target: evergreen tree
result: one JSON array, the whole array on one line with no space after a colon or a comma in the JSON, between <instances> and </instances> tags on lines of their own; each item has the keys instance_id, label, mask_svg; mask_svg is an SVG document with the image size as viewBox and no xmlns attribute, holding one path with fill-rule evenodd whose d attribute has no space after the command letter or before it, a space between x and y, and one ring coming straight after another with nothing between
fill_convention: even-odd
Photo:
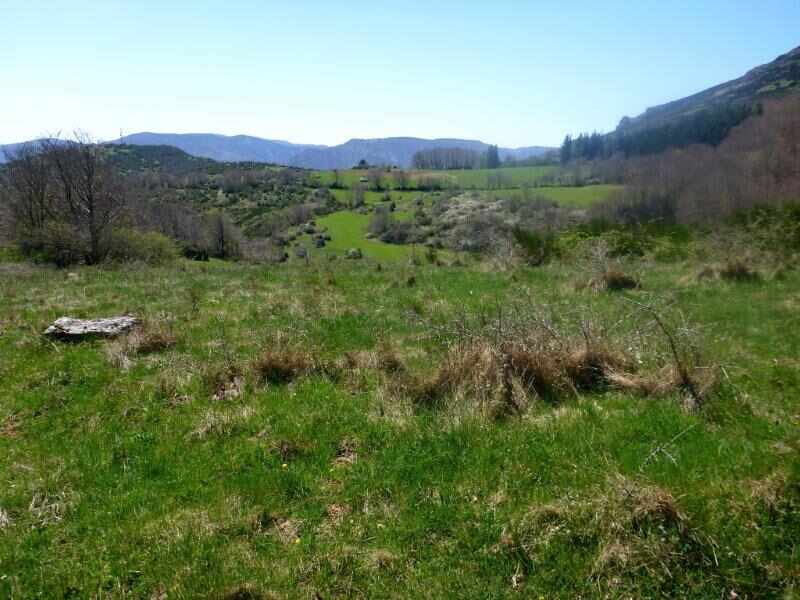
<instances>
[{"instance_id":1,"label":"evergreen tree","mask_svg":"<svg viewBox=\"0 0 800 600\"><path fill-rule=\"evenodd\" d=\"M500 165L499 150L497 145L490 145L487 149L485 157L486 167L490 169L498 168Z\"/></svg>"},{"instance_id":2,"label":"evergreen tree","mask_svg":"<svg viewBox=\"0 0 800 600\"><path fill-rule=\"evenodd\" d=\"M560 161L562 164L566 164L570 162L572 158L573 148L573 143L572 136L568 134L565 138L562 144L560 152Z\"/></svg>"}]
</instances>

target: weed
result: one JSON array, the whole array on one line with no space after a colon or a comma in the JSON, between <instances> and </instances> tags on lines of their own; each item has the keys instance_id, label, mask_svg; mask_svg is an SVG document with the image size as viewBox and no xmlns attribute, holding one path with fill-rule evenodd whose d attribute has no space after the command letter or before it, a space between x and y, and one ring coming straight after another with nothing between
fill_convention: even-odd
<instances>
[{"instance_id":1,"label":"weed","mask_svg":"<svg viewBox=\"0 0 800 600\"><path fill-rule=\"evenodd\" d=\"M728 281L737 282L755 282L760 280L761 276L756 271L752 270L748 264L741 260L737 259L730 259L723 267L720 271L720 277Z\"/></svg>"}]
</instances>

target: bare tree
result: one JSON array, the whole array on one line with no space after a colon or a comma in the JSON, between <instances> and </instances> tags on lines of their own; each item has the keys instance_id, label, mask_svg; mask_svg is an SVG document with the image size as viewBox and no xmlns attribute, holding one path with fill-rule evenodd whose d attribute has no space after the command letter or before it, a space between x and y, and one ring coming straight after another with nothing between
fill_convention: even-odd
<instances>
[{"instance_id":1,"label":"bare tree","mask_svg":"<svg viewBox=\"0 0 800 600\"><path fill-rule=\"evenodd\" d=\"M358 208L364 205L365 201L365 192L364 187L360 184L356 184L352 187L351 196L351 201L350 208L353 209Z\"/></svg>"},{"instance_id":2,"label":"bare tree","mask_svg":"<svg viewBox=\"0 0 800 600\"><path fill-rule=\"evenodd\" d=\"M212 255L217 258L225 259L236 258L240 257L241 251L242 238L240 232L225 213L219 211L212 213L209 217L209 225L211 236L211 245Z\"/></svg>"},{"instance_id":3,"label":"bare tree","mask_svg":"<svg viewBox=\"0 0 800 600\"><path fill-rule=\"evenodd\" d=\"M369 170L368 175L368 179L370 188L376 191L382 191L383 177L381 168L374 168Z\"/></svg>"},{"instance_id":4,"label":"bare tree","mask_svg":"<svg viewBox=\"0 0 800 600\"><path fill-rule=\"evenodd\" d=\"M408 173L404 170L401 169L394 172L394 185L396 189L403 190L407 190L409 186L409 180Z\"/></svg>"},{"instance_id":5,"label":"bare tree","mask_svg":"<svg viewBox=\"0 0 800 600\"><path fill-rule=\"evenodd\" d=\"M56 210L51 187L50 167L45 155L34 144L25 144L13 152L6 152L7 166L3 182L12 219L16 227L28 230L40 230L48 220L54 218Z\"/></svg>"},{"instance_id":6,"label":"bare tree","mask_svg":"<svg viewBox=\"0 0 800 600\"><path fill-rule=\"evenodd\" d=\"M105 148L92 142L88 137L77 134L74 140L65 141L49 140L42 143L42 148L53 169L56 182L60 188L59 207L60 216L74 227L76 234L84 238L88 249L86 257L87 264L96 264L102 260L107 249L105 243L114 226L123 216L126 205L126 188L121 177L104 159Z\"/></svg>"}]
</instances>

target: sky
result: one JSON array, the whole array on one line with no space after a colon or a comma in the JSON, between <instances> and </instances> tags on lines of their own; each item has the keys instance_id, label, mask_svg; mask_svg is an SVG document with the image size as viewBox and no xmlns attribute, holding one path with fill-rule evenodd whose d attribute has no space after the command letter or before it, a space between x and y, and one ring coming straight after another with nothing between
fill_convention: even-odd
<instances>
[{"instance_id":1,"label":"sky","mask_svg":"<svg viewBox=\"0 0 800 600\"><path fill-rule=\"evenodd\" d=\"M396 136L470 138L509 147L559 144L566 133L613 130L620 118L729 80L800 45L800 0L717 0L536 2L520 0L463 1L245 0L210 1L90 0L0 0L0 145L78 129L101 141L140 131L245 134L300 143L339 144L349 139Z\"/></svg>"}]
</instances>

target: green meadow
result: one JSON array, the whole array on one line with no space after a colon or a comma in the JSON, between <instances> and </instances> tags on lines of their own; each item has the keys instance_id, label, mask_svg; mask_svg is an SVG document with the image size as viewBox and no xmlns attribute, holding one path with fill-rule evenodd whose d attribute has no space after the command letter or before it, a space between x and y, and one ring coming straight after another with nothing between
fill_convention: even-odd
<instances>
[{"instance_id":1,"label":"green meadow","mask_svg":"<svg viewBox=\"0 0 800 600\"><path fill-rule=\"evenodd\" d=\"M365 216L339 212L319 220L337 231L336 249L360 245L368 258L330 261L322 255L282 265L182 261L161 267L76 267L66 272L20 263L8 252L0 265L0 592L2 598L265 598L354 597L575 598L580 597L791 598L800 584L800 480L798 271L775 272L757 262L760 279L748 282L695 275L718 267L725 253L703 243L687 258L662 263L649 256L616 263L639 280L639 288L619 293L587 286L596 276L590 263L571 257L534 270L514 262L460 261L438 265L383 259L402 249L361 240ZM668 341L643 306L655 307L687 358L697 353L697 378L714 381L699 403L688 404L685 388L652 392L594 384L547 394L512 390L513 406L483 391L498 384L482 361L491 359L495 341L546 329L567 345L592 338L663 381L672 362ZM44 338L40 333L57 316L91 317L128 313L144 320L139 332L120 339L67 343ZM476 344L483 351L442 396L430 396Z\"/></svg>"},{"instance_id":2,"label":"green meadow","mask_svg":"<svg viewBox=\"0 0 800 600\"><path fill-rule=\"evenodd\" d=\"M520 187L526 185L535 185L540 178L557 171L557 166L537 166L535 167L507 167L495 169L456 170L450 171L432 171L410 170L406 171L409 185L413 187L419 184L421 180L432 179L441 181L443 187L451 187L455 186L472 189L483 189L491 187L498 187L497 183L503 183L502 187ZM351 169L338 171L339 184L347 189L361 182L361 178L368 180L369 171ZM313 179L318 185L328 186L333 184L335 180L334 171L319 171L314 173ZM381 182L383 187L393 189L397 188L396 171L381 170ZM363 181L363 185L368 185L368 181Z\"/></svg>"}]
</instances>

